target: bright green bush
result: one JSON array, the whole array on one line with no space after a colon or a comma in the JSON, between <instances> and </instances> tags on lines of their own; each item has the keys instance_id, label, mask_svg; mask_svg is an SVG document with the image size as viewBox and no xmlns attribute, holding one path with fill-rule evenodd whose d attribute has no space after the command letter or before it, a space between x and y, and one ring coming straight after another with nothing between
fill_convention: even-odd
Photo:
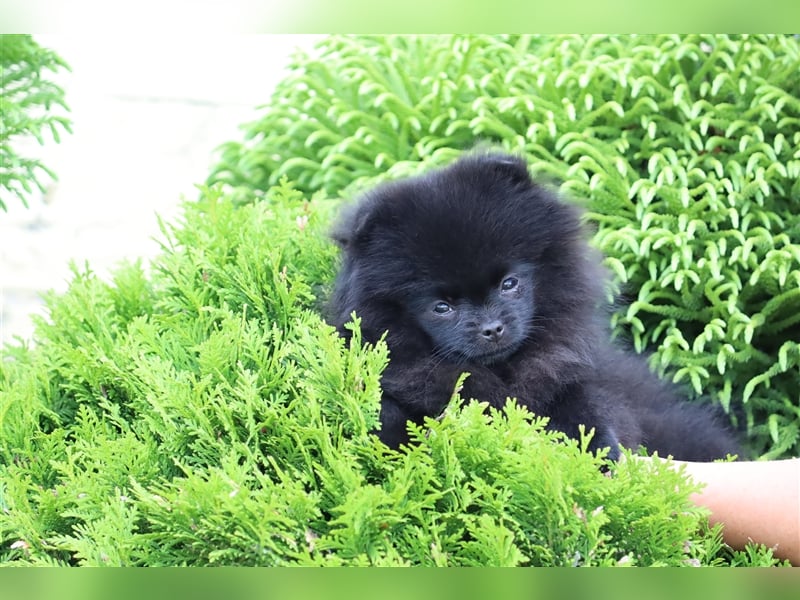
<instances>
[{"instance_id":1,"label":"bright green bush","mask_svg":"<svg viewBox=\"0 0 800 600\"><path fill-rule=\"evenodd\" d=\"M24 156L19 144L21 140L36 139L39 144L44 144L44 135L47 131L57 143L60 139L60 131L71 131L71 126L68 118L54 111L56 105L67 112L63 90L46 78L47 71L55 73L62 69L68 68L65 62L53 52L41 47L28 35L16 35L2 34L0 38L0 209L6 210L5 197L17 197L26 207L28 197L35 185L40 191L44 191L43 174L54 180L55 174L38 159Z\"/></svg>"},{"instance_id":2,"label":"bright green bush","mask_svg":"<svg viewBox=\"0 0 800 600\"><path fill-rule=\"evenodd\" d=\"M703 512L687 499L694 488L673 470L632 460L614 467L612 478L600 473L600 459L580 450L583 445L542 430L542 423L515 406L485 414L483 405L454 400L444 416L415 431L416 446L395 453L369 433L379 420L379 375L387 359L386 346L362 347L357 334L349 348L315 311L314 285L331 278L335 251L323 235L335 203L305 200L285 185L268 192L266 201L240 207L212 192L186 209L184 223L165 230L164 252L148 276L139 265L127 265L107 284L88 271L77 271L67 293L49 297L50 320L38 320L35 348L7 348L0 369L0 560L22 564L127 565L768 565L776 562L763 546L733 553L721 545L718 529L708 530Z\"/></svg>"},{"instance_id":3,"label":"bright green bush","mask_svg":"<svg viewBox=\"0 0 800 600\"><path fill-rule=\"evenodd\" d=\"M597 232L593 240L605 254L623 298L612 319L616 330L639 350L653 352L652 365L723 406L748 434L754 453L773 458L800 454L800 139L800 43L796 36L582 36L528 37L400 36L396 37L334 37L322 43L316 58L301 56L295 63L295 72L280 85L259 120L246 126L246 141L225 144L211 180L227 183L240 201L249 201L286 174L305 192L347 196L379 179L407 174L430 164L446 162L482 140L528 156L537 175L558 181L570 197L586 205Z\"/></svg>"}]
</instances>

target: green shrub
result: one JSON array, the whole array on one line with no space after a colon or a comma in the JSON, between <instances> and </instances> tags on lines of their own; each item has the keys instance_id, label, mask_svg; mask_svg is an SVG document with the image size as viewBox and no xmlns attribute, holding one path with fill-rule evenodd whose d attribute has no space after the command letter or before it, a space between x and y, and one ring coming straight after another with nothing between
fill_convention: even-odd
<instances>
[{"instance_id":1,"label":"green shrub","mask_svg":"<svg viewBox=\"0 0 800 600\"><path fill-rule=\"evenodd\" d=\"M211 180L226 183L240 201L248 201L286 175L305 192L348 196L377 180L412 173L427 165L443 163L482 140L528 156L535 174L559 182L566 195L586 205L589 219L597 228L593 242L603 251L623 298L612 318L616 333L630 340L637 350L651 352L654 367L724 407L748 434L754 453L773 458L800 453L800 210L800 43L796 36L635 36L477 37L453 36L337 37L322 42L315 57L299 56L294 73L279 86L260 119L246 126L246 141L225 144Z\"/></svg>"},{"instance_id":2,"label":"green shrub","mask_svg":"<svg viewBox=\"0 0 800 600\"><path fill-rule=\"evenodd\" d=\"M379 423L379 375L387 359L386 346L362 347L357 331L349 348L318 316L314 286L331 278L336 253L323 234L336 203L306 200L286 185L268 191L265 201L241 207L211 191L186 210L183 224L164 229L164 251L148 276L138 264L124 266L108 284L88 271L77 271L67 293L48 297L50 320L38 319L35 347L8 347L0 369L0 560L25 564L102 565L775 565L771 552L761 546L734 553L721 544L719 528L708 530L703 512L688 500L695 488L674 470L630 460L613 468L611 478L600 473L601 459L581 450L587 445L542 430L542 423L515 405L485 413L484 406L455 398L442 418L415 430L416 445L396 453L368 433Z\"/></svg>"},{"instance_id":3,"label":"green shrub","mask_svg":"<svg viewBox=\"0 0 800 600\"><path fill-rule=\"evenodd\" d=\"M41 177L43 173L53 180L56 175L38 159L22 156L18 141L35 138L39 144L44 144L44 133L49 132L57 143L60 139L59 130L71 132L70 120L54 112L55 105L67 110L63 90L45 77L47 70L54 73L67 67L65 62L53 52L41 47L28 35L16 35L2 34L0 38L0 209L6 210L5 197L17 197L25 206L34 184L41 192L45 189Z\"/></svg>"}]
</instances>

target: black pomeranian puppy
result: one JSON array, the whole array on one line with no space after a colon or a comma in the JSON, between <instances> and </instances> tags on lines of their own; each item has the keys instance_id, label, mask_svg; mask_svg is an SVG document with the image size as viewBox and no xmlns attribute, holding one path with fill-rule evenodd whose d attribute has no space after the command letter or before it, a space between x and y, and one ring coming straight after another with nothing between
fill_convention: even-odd
<instances>
[{"instance_id":1,"label":"black pomeranian puppy","mask_svg":"<svg viewBox=\"0 0 800 600\"><path fill-rule=\"evenodd\" d=\"M383 374L380 439L393 448L408 440L406 422L439 415L449 400L460 374L468 372L461 395L501 407L511 397L537 415L549 417L549 427L578 438L580 425L595 429L591 449L610 447L609 458L617 459L620 445L685 460L707 461L740 452L735 436L709 407L680 401L673 386L657 379L640 356L622 352L612 345L602 307L606 277L599 259L588 245L578 209L562 202L531 180L524 160L506 154L468 154L449 166L424 175L382 185L345 211L332 235L343 249L342 263L330 304L330 318L343 336L350 334L344 326L354 312L360 317L363 339L375 343L386 333L391 359Z\"/></svg>"}]
</instances>

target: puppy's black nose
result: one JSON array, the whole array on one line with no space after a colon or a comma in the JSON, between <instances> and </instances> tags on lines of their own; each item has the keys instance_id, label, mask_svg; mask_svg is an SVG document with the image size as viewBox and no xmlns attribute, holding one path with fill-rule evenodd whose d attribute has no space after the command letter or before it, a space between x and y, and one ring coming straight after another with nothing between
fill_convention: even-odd
<instances>
[{"instance_id":1,"label":"puppy's black nose","mask_svg":"<svg viewBox=\"0 0 800 600\"><path fill-rule=\"evenodd\" d=\"M495 320L488 323L483 324L481 330L481 334L484 339L494 342L498 342L504 334L504 326L499 320Z\"/></svg>"}]
</instances>

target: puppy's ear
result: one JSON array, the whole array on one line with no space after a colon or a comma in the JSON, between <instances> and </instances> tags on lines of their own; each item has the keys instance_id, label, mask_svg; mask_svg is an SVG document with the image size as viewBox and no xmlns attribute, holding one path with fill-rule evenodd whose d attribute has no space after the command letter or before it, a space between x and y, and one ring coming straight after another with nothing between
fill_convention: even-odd
<instances>
[{"instance_id":1,"label":"puppy's ear","mask_svg":"<svg viewBox=\"0 0 800 600\"><path fill-rule=\"evenodd\" d=\"M340 212L339 217L330 232L331 238L343 249L350 249L359 242L364 241L370 228L369 224L371 220L370 216L372 212L368 203L360 202L343 207Z\"/></svg>"},{"instance_id":2,"label":"puppy's ear","mask_svg":"<svg viewBox=\"0 0 800 600\"><path fill-rule=\"evenodd\" d=\"M341 248L346 249L350 244L355 234L358 206L351 204L340 209L339 216L329 233L330 236Z\"/></svg>"},{"instance_id":3,"label":"puppy's ear","mask_svg":"<svg viewBox=\"0 0 800 600\"><path fill-rule=\"evenodd\" d=\"M479 159L480 163L485 169L490 170L493 174L514 184L530 184L531 180L526 163L523 158L508 154L487 154Z\"/></svg>"}]
</instances>

